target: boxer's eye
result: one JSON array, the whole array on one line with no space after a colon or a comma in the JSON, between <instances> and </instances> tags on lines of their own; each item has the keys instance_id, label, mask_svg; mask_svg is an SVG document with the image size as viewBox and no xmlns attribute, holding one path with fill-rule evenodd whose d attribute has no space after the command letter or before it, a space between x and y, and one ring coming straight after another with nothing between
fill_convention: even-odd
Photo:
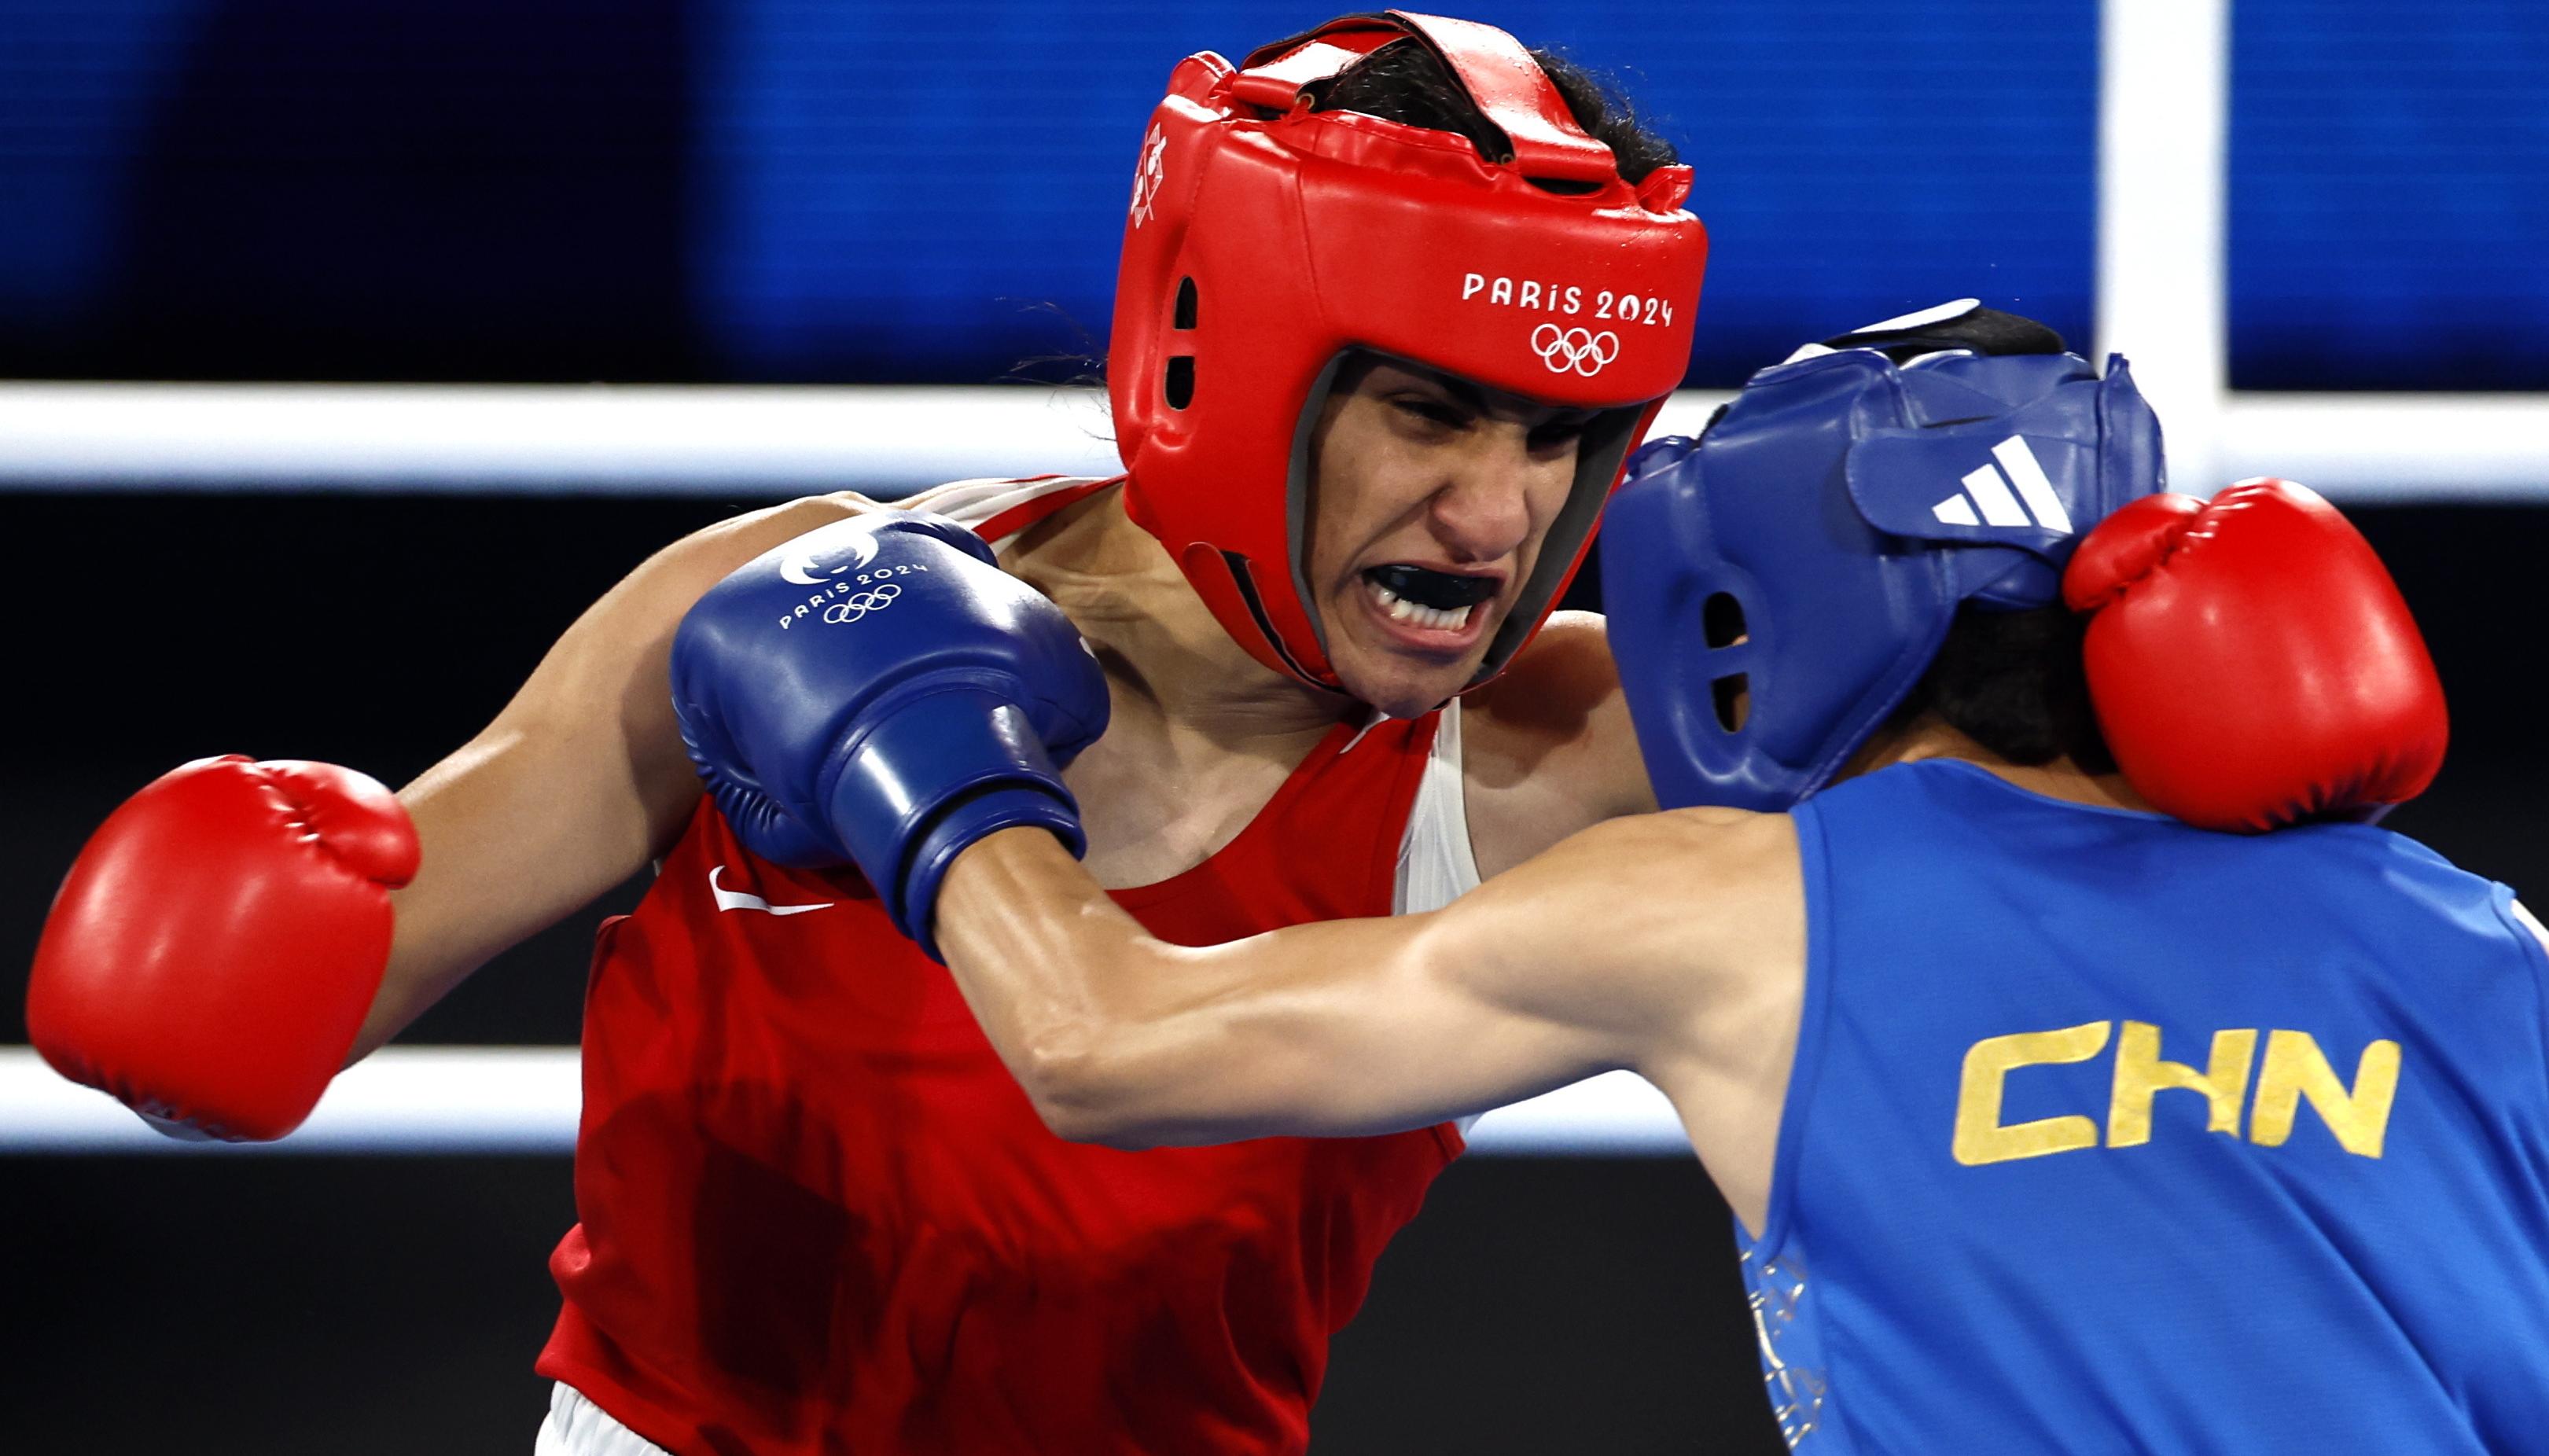
<instances>
[{"instance_id":1,"label":"boxer's eye","mask_svg":"<svg viewBox=\"0 0 2549 1456\"><path fill-rule=\"evenodd\" d=\"M1456 429L1465 426L1469 421L1467 413L1445 402L1425 396L1400 396L1392 402L1399 410L1412 417L1442 428Z\"/></svg>"},{"instance_id":2,"label":"boxer's eye","mask_svg":"<svg viewBox=\"0 0 2549 1456\"><path fill-rule=\"evenodd\" d=\"M1456 610L1484 602L1495 594L1501 579L1493 575L1471 576L1440 572L1401 563L1368 569L1364 575L1369 581L1403 599L1437 610Z\"/></svg>"},{"instance_id":3,"label":"boxer's eye","mask_svg":"<svg viewBox=\"0 0 2549 1456\"><path fill-rule=\"evenodd\" d=\"M1531 446L1536 450L1546 451L1577 443L1592 423L1592 415L1568 415L1553 419L1535 428L1530 435Z\"/></svg>"}]
</instances>

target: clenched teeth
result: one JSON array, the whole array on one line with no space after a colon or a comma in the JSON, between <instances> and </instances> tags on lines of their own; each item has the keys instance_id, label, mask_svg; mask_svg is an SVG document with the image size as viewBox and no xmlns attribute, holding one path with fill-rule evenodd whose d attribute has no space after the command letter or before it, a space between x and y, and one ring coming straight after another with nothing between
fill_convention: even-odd
<instances>
[{"instance_id":1,"label":"clenched teeth","mask_svg":"<svg viewBox=\"0 0 2549 1456\"><path fill-rule=\"evenodd\" d=\"M1366 582L1369 588L1389 616L1394 620L1423 628L1442 630L1458 630L1465 625L1475 607L1467 606L1448 610L1429 607L1403 598L1377 583Z\"/></svg>"}]
</instances>

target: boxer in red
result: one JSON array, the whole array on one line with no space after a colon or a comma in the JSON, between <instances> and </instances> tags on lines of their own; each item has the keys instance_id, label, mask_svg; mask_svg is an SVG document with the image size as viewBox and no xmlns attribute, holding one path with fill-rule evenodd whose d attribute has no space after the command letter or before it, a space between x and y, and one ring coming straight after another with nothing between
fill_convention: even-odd
<instances>
[{"instance_id":1,"label":"boxer in red","mask_svg":"<svg viewBox=\"0 0 2549 1456\"><path fill-rule=\"evenodd\" d=\"M577 1227L552 1259L566 1307L538 1368L560 1382L544 1443L561 1452L1299 1452L1332 1332L1354 1314L1376 1255L1462 1142L1451 1124L1376 1138L1134 1153L1066 1144L1045 1131L945 976L896 930L894 911L747 782L703 799L664 691L671 640L691 603L743 562L870 506L839 497L761 511L676 544L591 609L487 732L397 796L330 767L206 760L155 782L107 822L71 873L38 953L30 1032L55 1065L173 1127L247 1138L288 1133L344 1059L378 1046L485 959L659 859L662 872L636 913L603 930L588 995ZM1126 478L959 484L918 501L978 532L1010 574L1060 603L1102 667L1110 729L1069 768L1090 868L1156 934L1200 945L1308 920L1430 908L1592 821L1652 806L1598 620L1547 621L1629 452L1684 370L1707 242L1682 203L1690 175L1578 73L1482 25L1400 14L1341 21L1230 63L1207 53L1183 61L1143 138L1127 221L1110 386ZM791 633L907 622L930 580L809 550L781 556Z\"/></svg>"}]
</instances>

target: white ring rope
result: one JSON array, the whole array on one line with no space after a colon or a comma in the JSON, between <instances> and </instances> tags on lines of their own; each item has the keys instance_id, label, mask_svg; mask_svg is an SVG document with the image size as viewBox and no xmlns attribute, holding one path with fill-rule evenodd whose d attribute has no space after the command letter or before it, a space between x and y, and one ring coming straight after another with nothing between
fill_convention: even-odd
<instances>
[{"instance_id":1,"label":"white ring rope","mask_svg":"<svg viewBox=\"0 0 2549 1456\"><path fill-rule=\"evenodd\" d=\"M1043 473L1108 475L1118 470L1104 402L1094 391L1033 387L303 386L22 382L0 385L0 490L262 491L681 495L759 500L846 488L889 497L948 480ZM2549 499L2549 395L2229 395L2219 397L2215 481L2175 480L2176 488L2203 495L2247 474L2284 474L2341 500ZM1686 390L1665 406L1656 433L1696 433L1726 394Z\"/></svg>"},{"instance_id":2,"label":"white ring rope","mask_svg":"<svg viewBox=\"0 0 2549 1456\"><path fill-rule=\"evenodd\" d=\"M162 1137L105 1095L60 1078L28 1046L0 1047L0 1153L89 1154L165 1153L204 1156L264 1156L298 1154L570 1154L574 1148L581 1094L579 1052L572 1046L426 1046L387 1048L338 1076L307 1124L277 1144L238 1145L181 1141ZM1683 1132L1662 1096L1631 1073L1616 1071L1485 1116L1470 1133L1471 1151L1492 1155L1691 1155Z\"/></svg>"}]
</instances>

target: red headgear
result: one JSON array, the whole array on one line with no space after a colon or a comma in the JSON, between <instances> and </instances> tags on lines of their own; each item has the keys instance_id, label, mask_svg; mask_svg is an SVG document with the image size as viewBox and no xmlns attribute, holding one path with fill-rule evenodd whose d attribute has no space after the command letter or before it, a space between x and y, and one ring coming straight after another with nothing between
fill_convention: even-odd
<instances>
[{"instance_id":1,"label":"red headgear","mask_svg":"<svg viewBox=\"0 0 2549 1456\"><path fill-rule=\"evenodd\" d=\"M1477 23L1397 12L1345 18L1252 53L1241 70L1209 51L1178 65L1143 143L1125 235L1112 336L1111 397L1131 517L1161 540L1227 630L1262 663L1321 686L1338 686L1308 598L1302 543L1310 434L1341 357L1356 347L1419 363L1495 390L1601 413L1581 439L1576 482L1477 678L1499 671L1537 630L1572 576L1624 461L1685 371L1707 246L1703 226L1680 206L1691 184L1687 166L1659 167L1635 187L1622 178L1610 149L1581 131L1558 88L1511 35ZM1387 44L1420 44L1439 57L1506 143L1491 156L1463 136L1344 111L1311 111L1319 83Z\"/></svg>"}]
</instances>

